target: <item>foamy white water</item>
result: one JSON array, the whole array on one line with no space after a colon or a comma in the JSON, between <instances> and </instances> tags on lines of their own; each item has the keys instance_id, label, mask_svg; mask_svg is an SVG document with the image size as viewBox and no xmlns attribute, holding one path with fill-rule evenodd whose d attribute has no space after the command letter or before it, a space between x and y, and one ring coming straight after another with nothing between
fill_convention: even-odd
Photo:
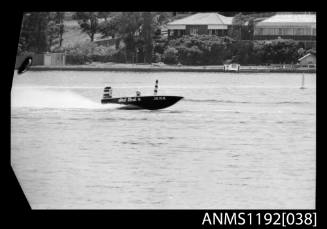
<instances>
[{"instance_id":1,"label":"foamy white water","mask_svg":"<svg viewBox=\"0 0 327 229\"><path fill-rule=\"evenodd\" d=\"M18 107L23 107L46 108L67 108L72 109L76 108L91 109L114 109L120 107L120 105L111 104L103 105L99 102L95 102L85 97L71 91L67 91L67 88L62 88L65 90L56 90L45 88L47 89L28 87L19 87L13 86L11 93L11 105L13 108Z\"/></svg>"},{"instance_id":2,"label":"foamy white water","mask_svg":"<svg viewBox=\"0 0 327 229\"><path fill-rule=\"evenodd\" d=\"M302 74L240 74L204 73L62 72L55 72L28 72L14 78L12 93L11 130L11 159L14 170L32 208L138 208L211 208L215 209L242 208L315 208L316 136L316 74L305 74L306 90L300 90ZM116 107L100 105L100 100L105 86L113 86L113 96L131 96L139 89L143 95L152 95L155 79L159 79L159 94L185 96L183 100L171 107L160 111L134 110L120 110Z\"/></svg>"}]
</instances>

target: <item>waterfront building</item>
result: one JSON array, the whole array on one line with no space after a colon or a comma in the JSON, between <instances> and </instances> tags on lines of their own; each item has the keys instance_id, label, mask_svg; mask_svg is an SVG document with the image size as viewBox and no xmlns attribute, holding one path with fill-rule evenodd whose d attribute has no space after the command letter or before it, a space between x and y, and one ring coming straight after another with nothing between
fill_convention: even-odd
<instances>
[{"instance_id":1,"label":"waterfront building","mask_svg":"<svg viewBox=\"0 0 327 229\"><path fill-rule=\"evenodd\" d=\"M217 13L198 13L193 15L171 22L167 24L168 32L168 36L171 38L180 37L184 35L202 35L206 34L207 35L226 36L229 28L232 24L233 17L226 17Z\"/></svg>"},{"instance_id":2,"label":"waterfront building","mask_svg":"<svg viewBox=\"0 0 327 229\"><path fill-rule=\"evenodd\" d=\"M290 39L304 41L316 41L316 15L314 14L287 13L287 14L280 13L275 15L260 22L255 25L254 32L254 40L268 40L281 38L282 39Z\"/></svg>"},{"instance_id":3,"label":"waterfront building","mask_svg":"<svg viewBox=\"0 0 327 229\"><path fill-rule=\"evenodd\" d=\"M316 65L316 55L312 53L309 53L304 56L298 59L300 65L303 66L309 66Z\"/></svg>"}]
</instances>

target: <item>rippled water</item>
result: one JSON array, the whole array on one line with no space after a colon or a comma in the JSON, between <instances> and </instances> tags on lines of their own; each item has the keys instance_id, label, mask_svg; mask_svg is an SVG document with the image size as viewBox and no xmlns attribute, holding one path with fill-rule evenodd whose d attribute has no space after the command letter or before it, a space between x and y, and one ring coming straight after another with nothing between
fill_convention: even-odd
<instances>
[{"instance_id":1,"label":"rippled water","mask_svg":"<svg viewBox=\"0 0 327 229\"><path fill-rule=\"evenodd\" d=\"M315 208L316 112L316 74L305 74L306 90L300 90L302 74L238 74L216 73L142 73L120 72L30 72L14 76L11 103L11 159L14 170L32 208L145 208L149 209L166 208L217 208ZM140 110L119 110L117 105L103 105L99 103L104 86L112 85L114 96L133 96L138 89L145 95L152 95L155 79L159 79L159 95L177 95L185 98L170 108L156 111Z\"/></svg>"}]
</instances>

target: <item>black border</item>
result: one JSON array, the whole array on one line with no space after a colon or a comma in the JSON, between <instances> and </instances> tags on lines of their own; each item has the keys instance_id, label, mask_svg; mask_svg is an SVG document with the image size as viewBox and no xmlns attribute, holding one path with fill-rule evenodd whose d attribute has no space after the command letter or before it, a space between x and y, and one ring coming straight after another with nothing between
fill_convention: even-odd
<instances>
[{"instance_id":1,"label":"black border","mask_svg":"<svg viewBox=\"0 0 327 229\"><path fill-rule=\"evenodd\" d=\"M5 29L10 34L7 39L3 44L9 47L9 51L6 54L4 75L5 79L5 88L3 97L7 108L5 112L1 112L2 120L6 120L5 128L7 133L3 139L5 148L8 153L5 157L6 178L9 180L4 184L7 191L5 195L5 208L9 210L10 218L17 219L11 223L22 222L32 226L61 226L68 225L75 226L79 225L92 227L100 225L106 227L112 227L113 225L137 227L135 226L168 227L181 227L190 228L209 227L201 225L203 217L206 212L240 212L241 210L160 210L54 210L31 210L27 200L10 165L10 100L11 86L21 22L23 12L30 11L99 11L109 9L112 11L139 11L143 10L156 11L213 11L212 3L195 4L191 5L186 3L176 6L176 2L171 2L164 1L165 5L161 9L157 9L159 4L153 1L147 4L135 2L131 3L127 3L122 7L113 6L104 5L99 2L94 6L91 6L91 2L78 2L70 4L58 2L50 4L46 7L40 4L32 5L26 2L17 6L5 14L3 21L10 20L10 23L4 23ZM316 210L318 217L318 228L325 224L321 218L323 206L322 201L323 194L322 189L323 185L322 176L323 160L322 143L323 123L322 107L318 109L322 104L322 92L324 84L324 79L322 58L317 58L317 120L316 125L317 143L316 166L317 170L316 181ZM263 3L272 4L272 1L262 2L253 7L247 2L240 3L231 3L229 7L224 6L217 6L221 2L215 4L216 11L317 11L317 17L318 25L323 25L322 20L323 13L314 5L306 3L301 3L297 1L288 8L294 10L280 9L262 9ZM327 42L323 39L323 26L318 26L317 47L317 55L319 56L322 51L323 42ZM245 210L242 212L276 212L277 210ZM273 1L273 4L285 7L285 2L281 1ZM294 209L290 212L299 212ZM228 227L236 228L234 226L223 226ZM238 226L241 228L247 228L244 226ZM279 210L285 212L289 210ZM223 227L217 225L214 227ZM64 5L64 9L60 7Z\"/></svg>"}]
</instances>

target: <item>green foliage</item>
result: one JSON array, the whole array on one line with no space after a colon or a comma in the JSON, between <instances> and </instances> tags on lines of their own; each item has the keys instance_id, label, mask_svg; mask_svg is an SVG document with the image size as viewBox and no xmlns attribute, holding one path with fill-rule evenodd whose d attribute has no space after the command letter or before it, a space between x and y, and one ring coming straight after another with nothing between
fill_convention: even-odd
<instances>
[{"instance_id":1,"label":"green foliage","mask_svg":"<svg viewBox=\"0 0 327 229\"><path fill-rule=\"evenodd\" d=\"M220 65L229 60L238 63L245 65L250 64L287 64L296 63L300 56L298 51L300 47L299 42L292 40L284 40L280 39L271 41L257 41L235 40L228 37L220 37L205 35L199 36L185 36L169 41L168 45L164 46L165 43L160 43L155 46L155 50L165 49L163 57L165 62L166 52L168 50L170 63L175 62L179 62L185 65ZM170 62L171 56L177 56L177 60L171 61ZM177 51L177 53L170 50L173 46Z\"/></svg>"},{"instance_id":2,"label":"green foliage","mask_svg":"<svg viewBox=\"0 0 327 229\"><path fill-rule=\"evenodd\" d=\"M64 13L60 12L34 12L30 13L24 13L23 20L18 47L18 54L25 51L30 51L34 52L39 53L50 51L57 45L61 46L62 39L62 35L64 31L64 27L63 22Z\"/></svg>"},{"instance_id":3,"label":"green foliage","mask_svg":"<svg viewBox=\"0 0 327 229\"><path fill-rule=\"evenodd\" d=\"M161 62L162 61L161 54L159 53L155 53L153 57L153 62L156 63Z\"/></svg>"},{"instance_id":4,"label":"green foliage","mask_svg":"<svg viewBox=\"0 0 327 229\"><path fill-rule=\"evenodd\" d=\"M316 55L316 49L314 48L310 48L312 49L306 50L305 54L311 53L312 54Z\"/></svg>"},{"instance_id":5,"label":"green foliage","mask_svg":"<svg viewBox=\"0 0 327 229\"><path fill-rule=\"evenodd\" d=\"M153 15L153 21L154 25L159 26L165 24L169 22L172 16L172 13L170 12L154 12Z\"/></svg>"},{"instance_id":6,"label":"green foliage","mask_svg":"<svg viewBox=\"0 0 327 229\"><path fill-rule=\"evenodd\" d=\"M184 65L221 65L228 61L239 63L243 65L256 64L256 65L267 64L287 64L296 63L299 57L304 56L308 51L313 52L316 50L307 50L301 49L299 42L291 40L285 40L279 39L271 41L236 41L227 37L220 37L205 35L200 36L186 36L176 39L168 41L164 39L155 45L155 52L151 59L155 62L162 61L167 64L175 64L180 63ZM76 64L82 64L90 61L105 62L126 62L126 46L122 48L118 49L111 47L98 46L92 42L78 44L65 50L70 57L67 63ZM141 63L143 60L143 49L140 49L134 57ZM142 47L143 39L133 39L136 47Z\"/></svg>"},{"instance_id":7,"label":"green foliage","mask_svg":"<svg viewBox=\"0 0 327 229\"><path fill-rule=\"evenodd\" d=\"M90 61L87 57L87 56L79 54L67 54L66 57L66 64L69 65L81 65L85 64Z\"/></svg>"},{"instance_id":8,"label":"green foliage","mask_svg":"<svg viewBox=\"0 0 327 229\"><path fill-rule=\"evenodd\" d=\"M156 53L158 53L163 54L165 49L167 45L168 44L162 43L155 43L153 51Z\"/></svg>"},{"instance_id":9,"label":"green foliage","mask_svg":"<svg viewBox=\"0 0 327 229\"><path fill-rule=\"evenodd\" d=\"M240 40L251 40L253 39L254 27L254 20L258 18L262 18L269 17L273 16L276 13L272 12L262 12L258 13L252 12L243 12L235 15L233 18L231 27L229 31L229 37L230 35L233 39Z\"/></svg>"},{"instance_id":10,"label":"green foliage","mask_svg":"<svg viewBox=\"0 0 327 229\"><path fill-rule=\"evenodd\" d=\"M233 24L228 37L222 37L205 35L193 36L185 36L175 39L162 38L154 33L172 18L171 13L161 12L77 12L72 16L78 20L82 31L88 34L93 39L95 33L101 33L104 37L113 36L117 42L115 49L96 45L91 42L78 44L67 49L61 48L62 36L64 29L63 24L64 12L32 12L24 15L20 39L18 46L18 54L28 51L36 53L49 51L66 52L71 62L80 64L92 61L106 62L110 61L121 62L132 61L142 62L161 61L171 64L181 63L185 65L215 65L222 64L228 61L239 63L243 65L252 64L281 64L296 63L298 58L310 53L315 53L316 49L305 50L303 42L279 39L271 41L252 41L254 19L258 17L264 17L274 14L270 12L261 13L249 12L238 13L234 18ZM124 46L119 45L122 39Z\"/></svg>"},{"instance_id":11,"label":"green foliage","mask_svg":"<svg viewBox=\"0 0 327 229\"><path fill-rule=\"evenodd\" d=\"M228 31L228 36L236 40L241 40L242 38L242 27L244 26L240 25L231 25Z\"/></svg>"},{"instance_id":12,"label":"green foliage","mask_svg":"<svg viewBox=\"0 0 327 229\"><path fill-rule=\"evenodd\" d=\"M164 63L169 64L177 64L178 58L178 53L177 49L172 47L168 47L164 52L162 58Z\"/></svg>"},{"instance_id":13,"label":"green foliage","mask_svg":"<svg viewBox=\"0 0 327 229\"><path fill-rule=\"evenodd\" d=\"M81 43L69 48L65 49L66 54L67 56L66 63L69 64L84 64L88 62L124 62L125 58L123 50L115 50L117 49L111 47L99 46L92 42L88 42L84 43Z\"/></svg>"},{"instance_id":14,"label":"green foliage","mask_svg":"<svg viewBox=\"0 0 327 229\"><path fill-rule=\"evenodd\" d=\"M140 34L140 28L143 22L143 18L142 17L141 12L123 12L119 17L119 23L118 32L122 38L126 46L126 52L128 56L132 57L136 52L137 47L135 46L138 44L137 39ZM144 47L139 47L142 48Z\"/></svg>"},{"instance_id":15,"label":"green foliage","mask_svg":"<svg viewBox=\"0 0 327 229\"><path fill-rule=\"evenodd\" d=\"M49 21L47 28L47 36L48 46L48 50L46 51L51 51L51 47L54 45L59 43L58 36L58 32L59 34L60 27L56 25L55 21L51 20L52 21Z\"/></svg>"},{"instance_id":16,"label":"green foliage","mask_svg":"<svg viewBox=\"0 0 327 229\"><path fill-rule=\"evenodd\" d=\"M112 16L109 20L101 23L99 27L99 31L103 37L111 36L122 40L125 44L125 48L127 60L134 62L135 56L139 56L138 61L142 60L148 63L150 63L152 59L153 43L153 39L157 39L159 37L156 34L162 24L168 21L169 14L164 12L122 12ZM163 49L159 51L162 54L164 50Z\"/></svg>"},{"instance_id":17,"label":"green foliage","mask_svg":"<svg viewBox=\"0 0 327 229\"><path fill-rule=\"evenodd\" d=\"M110 19L105 21L101 23L100 22L99 29L99 33L103 34L102 35L102 38L109 37L115 38L118 33L119 29L120 17L116 16L111 18Z\"/></svg>"},{"instance_id":18,"label":"green foliage","mask_svg":"<svg viewBox=\"0 0 327 229\"><path fill-rule=\"evenodd\" d=\"M246 64L250 62L251 58L253 58L253 52L254 46L252 41L235 41L232 46L232 57L233 57L232 61L241 64Z\"/></svg>"},{"instance_id":19,"label":"green foliage","mask_svg":"<svg viewBox=\"0 0 327 229\"><path fill-rule=\"evenodd\" d=\"M222 64L224 60L231 57L230 45L233 40L227 37L221 37L206 35L202 35L200 36L185 36L169 41L169 46L175 47L178 52L178 62L184 65L203 65Z\"/></svg>"},{"instance_id":20,"label":"green foliage","mask_svg":"<svg viewBox=\"0 0 327 229\"><path fill-rule=\"evenodd\" d=\"M111 12L98 12L97 16L99 17L97 18L101 18L105 20L106 22L107 20L109 16L110 18Z\"/></svg>"},{"instance_id":21,"label":"green foliage","mask_svg":"<svg viewBox=\"0 0 327 229\"><path fill-rule=\"evenodd\" d=\"M100 24L99 31L103 37L111 36L119 39L116 40L122 40L125 45L124 49L126 60L133 62L135 61L135 57L138 50L143 50L144 40L141 35L142 29L141 31L142 25L144 20L143 19L142 12L121 12L114 15L109 20L104 22ZM115 46L118 48L118 45Z\"/></svg>"},{"instance_id":22,"label":"green foliage","mask_svg":"<svg viewBox=\"0 0 327 229\"><path fill-rule=\"evenodd\" d=\"M151 26L152 20L152 16L150 12L143 12L142 15L143 21L142 30L141 32L144 43L143 47L144 51L144 62L147 63L151 63L152 61L152 52L153 48L152 39L152 24Z\"/></svg>"},{"instance_id":23,"label":"green foliage","mask_svg":"<svg viewBox=\"0 0 327 229\"><path fill-rule=\"evenodd\" d=\"M301 57L305 55L306 50L305 49L301 47L302 48L299 48L297 52L298 52L299 57Z\"/></svg>"},{"instance_id":24,"label":"green foliage","mask_svg":"<svg viewBox=\"0 0 327 229\"><path fill-rule=\"evenodd\" d=\"M63 39L63 35L65 31L64 25L63 21L64 22L65 13L63 12L56 12L55 21L57 26L59 27L58 30L59 47L63 46L62 45Z\"/></svg>"},{"instance_id":25,"label":"green foliage","mask_svg":"<svg viewBox=\"0 0 327 229\"><path fill-rule=\"evenodd\" d=\"M24 51L29 51L38 53L48 51L47 30L49 12L33 12L31 13L25 13L23 17L22 27L21 30L19 43L18 48L18 54Z\"/></svg>"},{"instance_id":26,"label":"green foliage","mask_svg":"<svg viewBox=\"0 0 327 229\"><path fill-rule=\"evenodd\" d=\"M290 63L296 63L299 56L298 50L299 48L299 44L297 41L291 40L277 39L272 41L264 43L263 50L262 61L265 63L283 64Z\"/></svg>"},{"instance_id":27,"label":"green foliage","mask_svg":"<svg viewBox=\"0 0 327 229\"><path fill-rule=\"evenodd\" d=\"M94 36L99 30L98 13L96 12L77 12L73 15L73 19L74 19L78 20L78 22L81 28L84 33L88 34L92 42L94 40Z\"/></svg>"},{"instance_id":28,"label":"green foliage","mask_svg":"<svg viewBox=\"0 0 327 229\"><path fill-rule=\"evenodd\" d=\"M179 46L177 50L178 50L179 56L179 62L184 65L196 65L201 64L201 57L203 53L198 47L199 46L193 46L191 47Z\"/></svg>"}]
</instances>

